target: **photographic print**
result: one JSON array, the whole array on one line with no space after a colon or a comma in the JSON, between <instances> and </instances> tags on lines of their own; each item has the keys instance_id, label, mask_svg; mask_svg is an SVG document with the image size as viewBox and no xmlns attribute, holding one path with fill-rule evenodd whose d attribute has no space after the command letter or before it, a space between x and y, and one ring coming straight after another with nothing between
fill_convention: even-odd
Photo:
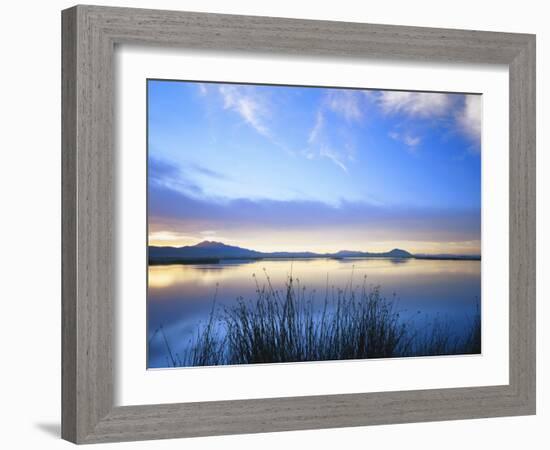
<instances>
[{"instance_id":1,"label":"photographic print","mask_svg":"<svg viewBox=\"0 0 550 450\"><path fill-rule=\"evenodd\" d=\"M147 83L147 365L149 369L267 363L293 363L381 358L471 355L481 354L481 95L354 88L268 85L149 79Z\"/></svg>"}]
</instances>

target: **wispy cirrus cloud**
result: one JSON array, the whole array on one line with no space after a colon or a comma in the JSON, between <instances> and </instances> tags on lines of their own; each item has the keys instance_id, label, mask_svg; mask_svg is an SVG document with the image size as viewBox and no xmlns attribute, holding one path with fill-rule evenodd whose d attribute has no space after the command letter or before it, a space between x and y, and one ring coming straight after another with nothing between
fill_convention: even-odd
<instances>
[{"instance_id":1,"label":"wispy cirrus cloud","mask_svg":"<svg viewBox=\"0 0 550 450\"><path fill-rule=\"evenodd\" d=\"M206 84L204 83L197 83L197 87L200 95L203 96L207 95L208 93L208 88Z\"/></svg>"},{"instance_id":2,"label":"wispy cirrus cloud","mask_svg":"<svg viewBox=\"0 0 550 450\"><path fill-rule=\"evenodd\" d=\"M345 89L329 89L325 94L317 110L314 123L309 132L307 141L308 147L304 154L309 160L316 157L327 158L343 171L349 174L348 163L354 160L355 147L349 138L351 134L350 129L354 123L361 122L364 118L365 98L360 91ZM340 139L334 139L329 128L334 129L334 123L339 124Z\"/></svg>"},{"instance_id":3,"label":"wispy cirrus cloud","mask_svg":"<svg viewBox=\"0 0 550 450\"><path fill-rule=\"evenodd\" d=\"M362 103L363 97L359 91L337 89L332 89L326 94L325 103L326 107L331 111L339 114L349 121L359 121L363 119L364 115L364 106Z\"/></svg>"},{"instance_id":4,"label":"wispy cirrus cloud","mask_svg":"<svg viewBox=\"0 0 550 450\"><path fill-rule=\"evenodd\" d=\"M415 152L416 148L421 142L422 139L418 136L414 136L408 133L401 133L394 131L387 134L393 140L403 143L413 154Z\"/></svg>"},{"instance_id":5,"label":"wispy cirrus cloud","mask_svg":"<svg viewBox=\"0 0 550 450\"><path fill-rule=\"evenodd\" d=\"M314 125L310 131L308 137L308 143L310 144L314 144L319 138L323 128L325 119L323 114L321 111L317 111L316 118Z\"/></svg>"},{"instance_id":6,"label":"wispy cirrus cloud","mask_svg":"<svg viewBox=\"0 0 550 450\"><path fill-rule=\"evenodd\" d=\"M452 104L451 98L448 94L440 93L406 92L396 91L381 91L377 101L384 113L403 113L410 116L421 117L428 117L439 116L447 113Z\"/></svg>"},{"instance_id":7,"label":"wispy cirrus cloud","mask_svg":"<svg viewBox=\"0 0 550 450\"><path fill-rule=\"evenodd\" d=\"M319 151L320 156L327 158L339 167L345 172L348 173L348 169L346 165L342 159L342 156L340 152L336 151L325 145L322 145Z\"/></svg>"},{"instance_id":8,"label":"wispy cirrus cloud","mask_svg":"<svg viewBox=\"0 0 550 450\"><path fill-rule=\"evenodd\" d=\"M260 134L266 137L270 137L270 132L265 122L269 113L268 109L263 100L255 91L253 87L244 86L222 85L218 89L222 97L224 109L231 110L238 114L245 122Z\"/></svg>"},{"instance_id":9,"label":"wispy cirrus cloud","mask_svg":"<svg viewBox=\"0 0 550 450\"><path fill-rule=\"evenodd\" d=\"M317 113L315 122L308 135L308 147L304 153L307 159L314 159L318 157L328 159L347 174L348 172L347 161L352 159L354 149L348 145L338 149L332 145L331 140L325 128L325 124L326 120L323 111L320 109Z\"/></svg>"},{"instance_id":10,"label":"wispy cirrus cloud","mask_svg":"<svg viewBox=\"0 0 550 450\"><path fill-rule=\"evenodd\" d=\"M405 135L404 137L403 135L403 141L407 146L411 147L415 147L421 142L421 138L419 137L414 137L409 135Z\"/></svg>"}]
</instances>

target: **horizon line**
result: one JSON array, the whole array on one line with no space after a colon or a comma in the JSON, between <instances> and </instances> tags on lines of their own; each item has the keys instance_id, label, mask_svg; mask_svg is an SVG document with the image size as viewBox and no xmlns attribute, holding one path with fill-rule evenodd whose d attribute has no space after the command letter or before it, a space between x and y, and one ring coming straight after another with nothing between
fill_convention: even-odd
<instances>
[{"instance_id":1,"label":"horizon line","mask_svg":"<svg viewBox=\"0 0 550 450\"><path fill-rule=\"evenodd\" d=\"M352 252L365 253L380 254L389 253L396 250L403 251L415 256L415 255L422 256L439 256L443 255L454 256L477 256L481 257L481 252L467 253L454 253L450 252L436 253L424 253L412 252L403 248L395 247L388 250L382 251L359 250L355 249L341 249L332 252L322 251L300 250L289 250L267 251L261 251L250 248L248 246L244 247L237 245L227 244L221 241L214 241L205 239L195 244L191 244L178 246L174 245L155 245L147 243L147 247L180 249L188 247L197 247L198 245L206 243L211 244L220 244L224 246L240 248L241 249L265 254L276 253L308 253L320 255L330 255L345 252Z\"/></svg>"}]
</instances>

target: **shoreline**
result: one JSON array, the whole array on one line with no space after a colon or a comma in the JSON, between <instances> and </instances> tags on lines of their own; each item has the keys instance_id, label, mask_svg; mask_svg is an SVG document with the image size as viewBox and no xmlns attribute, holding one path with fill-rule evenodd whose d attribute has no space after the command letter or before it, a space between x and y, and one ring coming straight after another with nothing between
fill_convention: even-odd
<instances>
[{"instance_id":1,"label":"shoreline","mask_svg":"<svg viewBox=\"0 0 550 450\"><path fill-rule=\"evenodd\" d=\"M152 266L161 265L182 265L205 264L221 264L226 261L240 261L244 262L263 261L290 261L309 260L328 259L341 261L350 260L359 260L382 259L398 261L419 260L459 261L481 261L481 256L462 256L456 255L442 256L414 255L410 257L371 256L359 257L312 256L310 257L303 256L297 257L278 257L274 256L270 257L227 257L219 258L215 257L195 258L148 258L148 265Z\"/></svg>"}]
</instances>

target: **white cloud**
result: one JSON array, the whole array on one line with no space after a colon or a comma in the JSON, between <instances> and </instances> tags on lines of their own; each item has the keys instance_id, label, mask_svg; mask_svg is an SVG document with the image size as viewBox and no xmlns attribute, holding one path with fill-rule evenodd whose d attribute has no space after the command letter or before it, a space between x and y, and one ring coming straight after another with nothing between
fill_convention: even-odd
<instances>
[{"instance_id":1,"label":"white cloud","mask_svg":"<svg viewBox=\"0 0 550 450\"><path fill-rule=\"evenodd\" d=\"M199 94L202 96L203 96L207 95L208 91L206 84L202 83L198 83Z\"/></svg>"},{"instance_id":2,"label":"white cloud","mask_svg":"<svg viewBox=\"0 0 550 450\"><path fill-rule=\"evenodd\" d=\"M260 134L269 137L270 133L264 122L267 112L265 106L251 88L249 89L234 86L223 85L219 87L219 91L222 96L224 104L224 108L232 110L240 115L244 120L248 124Z\"/></svg>"},{"instance_id":3,"label":"white cloud","mask_svg":"<svg viewBox=\"0 0 550 450\"><path fill-rule=\"evenodd\" d=\"M346 153L351 161L353 154L353 149L348 146L347 151L338 151L329 145L330 140L324 132L325 117L323 111L319 110L317 113L315 122L308 136L308 143L309 147L302 154L309 160L314 160L317 156L328 159L345 172L348 173L348 169L342 160L346 159Z\"/></svg>"},{"instance_id":4,"label":"white cloud","mask_svg":"<svg viewBox=\"0 0 550 450\"><path fill-rule=\"evenodd\" d=\"M344 142L346 137L344 132L345 128L339 131L345 135L340 137L336 145L334 145L334 137L330 138L330 134L326 128L326 116L331 112L339 115L349 122L362 120L363 114L361 107L361 102L365 100L359 91L343 90L330 90L325 96L319 108L315 117L315 121L309 132L307 142L309 147L302 153L307 159L312 160L319 157L328 159L345 172L348 173L348 168L343 161L354 161L355 157L355 148L352 142Z\"/></svg>"},{"instance_id":5,"label":"white cloud","mask_svg":"<svg viewBox=\"0 0 550 450\"><path fill-rule=\"evenodd\" d=\"M399 140L400 135L398 134L400 133L395 132L391 132L387 134L390 135L388 136L394 140Z\"/></svg>"},{"instance_id":6,"label":"white cloud","mask_svg":"<svg viewBox=\"0 0 550 450\"><path fill-rule=\"evenodd\" d=\"M316 116L316 120L314 125L309 134L308 139L308 144L312 144L319 139L320 134L324 125L324 117L322 112L318 111Z\"/></svg>"},{"instance_id":7,"label":"white cloud","mask_svg":"<svg viewBox=\"0 0 550 450\"><path fill-rule=\"evenodd\" d=\"M481 134L481 95L464 95L464 107L461 108L462 103L454 99L451 94L437 93L402 92L392 91L382 91L378 97L378 103L383 112L387 114L394 114L399 113L418 118L440 117L446 115L454 120L454 127L459 131L470 138L479 141ZM420 139L413 136L402 135L398 137L390 135L392 139L399 140L412 148L420 144Z\"/></svg>"},{"instance_id":8,"label":"white cloud","mask_svg":"<svg viewBox=\"0 0 550 450\"><path fill-rule=\"evenodd\" d=\"M411 116L424 117L440 116L446 113L451 105L451 100L449 95L441 93L428 93L412 92L390 91L381 91L378 101L380 106L384 112L388 114L403 113Z\"/></svg>"},{"instance_id":9,"label":"white cloud","mask_svg":"<svg viewBox=\"0 0 550 450\"><path fill-rule=\"evenodd\" d=\"M363 117L363 113L361 105L362 97L359 92L348 90L330 90L326 98L326 107L330 110L343 116L347 121L360 121Z\"/></svg>"},{"instance_id":10,"label":"white cloud","mask_svg":"<svg viewBox=\"0 0 550 450\"><path fill-rule=\"evenodd\" d=\"M397 132L391 132L387 134L390 138L396 141L401 142L407 146L409 150L414 151L421 142L421 138L418 136L414 136L408 133L401 134Z\"/></svg>"},{"instance_id":11,"label":"white cloud","mask_svg":"<svg viewBox=\"0 0 550 450\"><path fill-rule=\"evenodd\" d=\"M409 135L405 135L403 138L403 141L407 146L412 147L416 147L421 141L420 137L414 137Z\"/></svg>"},{"instance_id":12,"label":"white cloud","mask_svg":"<svg viewBox=\"0 0 550 450\"><path fill-rule=\"evenodd\" d=\"M465 133L476 140L480 139L481 133L481 114L482 110L481 105L481 95L469 95L465 97L464 108L457 116L457 120L460 126Z\"/></svg>"},{"instance_id":13,"label":"white cloud","mask_svg":"<svg viewBox=\"0 0 550 450\"><path fill-rule=\"evenodd\" d=\"M344 172L348 173L348 169L346 165L342 162L340 153L326 146L322 146L319 152L320 156L327 158L333 162L336 165L341 168Z\"/></svg>"}]
</instances>

